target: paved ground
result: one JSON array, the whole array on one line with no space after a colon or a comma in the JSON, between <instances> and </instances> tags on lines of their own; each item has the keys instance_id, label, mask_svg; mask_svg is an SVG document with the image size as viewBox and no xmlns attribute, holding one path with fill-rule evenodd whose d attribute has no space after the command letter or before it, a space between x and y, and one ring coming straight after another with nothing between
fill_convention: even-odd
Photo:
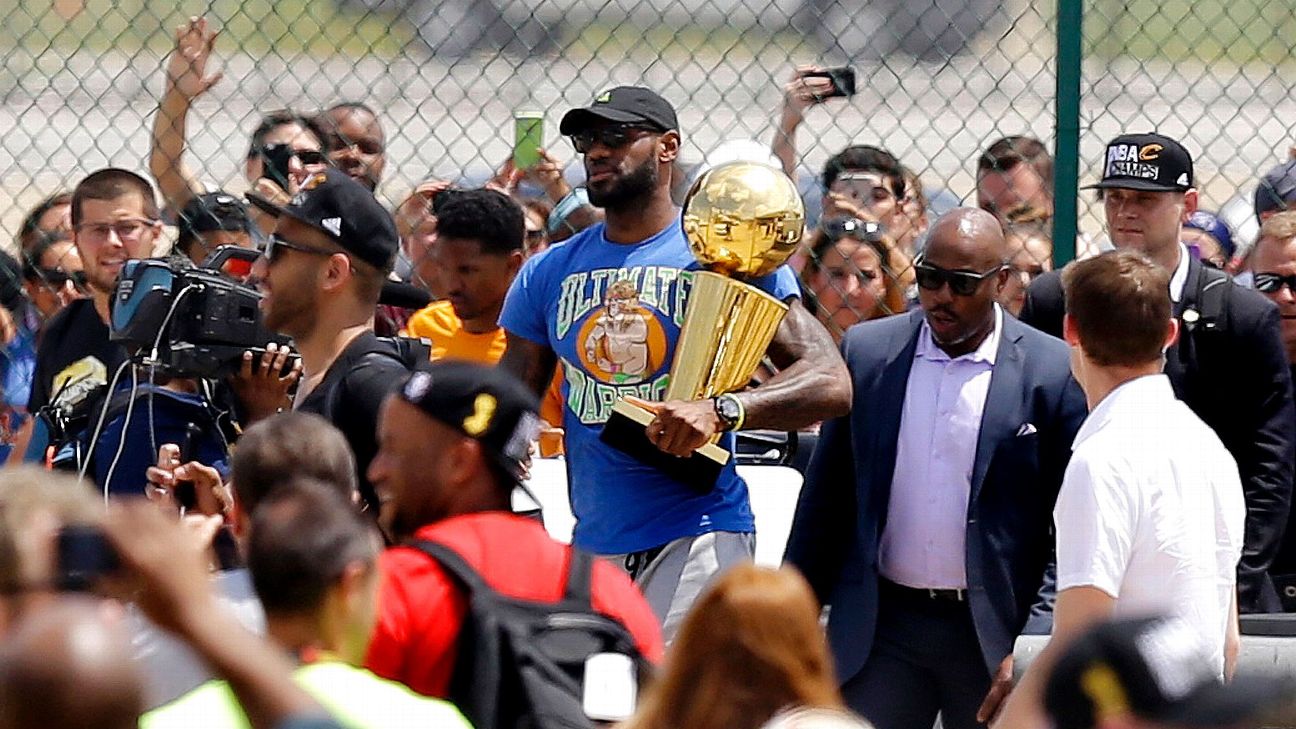
<instances>
[{"instance_id":1,"label":"paved ground","mask_svg":"<svg viewBox=\"0 0 1296 729\"><path fill-rule=\"evenodd\" d=\"M759 51L705 49L692 58L662 57L647 44L605 47L596 56L574 49L566 57L465 59L453 65L438 60L317 58L255 59L238 55L225 58L225 79L193 116L195 161L207 180L241 190L239 166L257 110L286 107L313 108L341 99L362 99L381 109L389 130L392 170L380 193L397 200L424 174L481 176L510 153L512 110L532 107L547 110L546 135L565 160L574 157L568 144L557 138L557 119L565 108L587 102L596 91L617 83L643 83L659 89L678 106L686 137L685 161L696 161L721 141L738 138L769 139L782 84L793 62L815 60L772 43ZM1026 133L1053 138L1053 36L1030 11L1012 26L988 33L971 54L937 66L897 60L858 63L860 94L811 112L801 139L807 167L817 169L831 152L853 141L882 144L919 171L929 188L945 187L960 196L970 193L972 159L987 141L1001 134ZM36 60L0 47L0 190L7 203L0 212L0 242L9 243L23 209L51 190L70 186L84 172L109 163L143 170L150 120L161 85L161 60L156 54L80 53L64 58L51 51ZM1207 203L1217 206L1280 157L1295 138L1296 100L1273 68L1241 71L1127 62L1086 65L1082 120L1082 169L1093 169L1105 139L1119 131L1157 128L1186 138L1198 161Z\"/></svg>"}]
</instances>

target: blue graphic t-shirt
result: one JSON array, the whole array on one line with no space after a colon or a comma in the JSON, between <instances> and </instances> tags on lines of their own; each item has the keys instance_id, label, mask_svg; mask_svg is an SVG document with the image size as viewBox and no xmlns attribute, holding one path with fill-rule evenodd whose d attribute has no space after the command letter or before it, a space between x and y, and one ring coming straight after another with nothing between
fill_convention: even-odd
<instances>
[{"instance_id":1,"label":"blue graphic t-shirt","mask_svg":"<svg viewBox=\"0 0 1296 729\"><path fill-rule=\"evenodd\" d=\"M509 332L554 349L563 373L563 418L572 510L576 518L574 542L583 549L602 554L619 554L654 548L675 539L715 531L751 532L755 529L746 487L730 459L711 492L703 494L599 440L599 434L615 402L625 394L652 401L663 401L694 272L700 268L689 249L678 220L653 237L634 245L608 242L601 223L527 261L506 296L499 324ZM750 283L783 301L800 294L795 274L785 265L774 273ZM726 435L720 443L732 451L733 435Z\"/></svg>"}]
</instances>

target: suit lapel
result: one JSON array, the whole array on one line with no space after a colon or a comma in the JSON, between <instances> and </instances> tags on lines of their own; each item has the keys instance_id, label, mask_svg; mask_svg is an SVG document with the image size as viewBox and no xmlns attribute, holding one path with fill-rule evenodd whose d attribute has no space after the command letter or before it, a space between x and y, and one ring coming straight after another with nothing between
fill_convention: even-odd
<instances>
[{"instance_id":1,"label":"suit lapel","mask_svg":"<svg viewBox=\"0 0 1296 729\"><path fill-rule=\"evenodd\" d=\"M1165 371L1175 385L1176 393L1182 397L1181 389L1184 378L1185 368L1182 358L1184 354L1181 350L1181 344L1187 333L1183 328L1183 314L1188 307L1198 307L1197 294L1201 285L1202 265L1197 259L1190 257L1188 269L1183 290L1178 301L1173 303L1173 314L1181 323L1180 335L1167 351Z\"/></svg>"},{"instance_id":2,"label":"suit lapel","mask_svg":"<svg viewBox=\"0 0 1296 729\"><path fill-rule=\"evenodd\" d=\"M889 497L891 481L894 473L900 424L907 385L912 366L923 315L922 310L915 310L909 313L910 327L897 328L886 348L887 357L877 384L875 408L869 409L873 412L872 423L856 424L872 435L872 449L877 457L871 460L875 465L876 483L885 484L881 494L884 505Z\"/></svg>"},{"instance_id":3,"label":"suit lapel","mask_svg":"<svg viewBox=\"0 0 1296 729\"><path fill-rule=\"evenodd\" d=\"M995 362L993 366L979 433L972 475L969 505L975 504L981 489L991 460L998 444L1005 440L1016 436L1016 431L1022 424L1021 406L1023 395L1024 365L1023 354L1020 344L1023 325L1011 316L1005 315L1003 319L1003 329Z\"/></svg>"}]
</instances>

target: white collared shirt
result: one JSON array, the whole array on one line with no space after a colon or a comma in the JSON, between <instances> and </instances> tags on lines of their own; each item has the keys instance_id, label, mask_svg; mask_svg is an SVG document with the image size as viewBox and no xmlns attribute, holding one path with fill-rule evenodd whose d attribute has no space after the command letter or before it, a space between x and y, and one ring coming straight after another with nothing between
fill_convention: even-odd
<instances>
[{"instance_id":1,"label":"white collared shirt","mask_svg":"<svg viewBox=\"0 0 1296 729\"><path fill-rule=\"evenodd\" d=\"M1179 258L1178 263L1172 273L1169 283L1169 290L1171 301L1177 304L1182 298L1188 274L1190 252L1181 242L1179 245Z\"/></svg>"},{"instance_id":2,"label":"white collared shirt","mask_svg":"<svg viewBox=\"0 0 1296 729\"><path fill-rule=\"evenodd\" d=\"M934 342L927 322L923 320L904 397L887 519L880 546L879 571L884 578L910 587L946 589L967 587L965 560L965 536L972 475L980 426L1002 331L1003 312L996 303L993 330L975 351L952 359Z\"/></svg>"},{"instance_id":3,"label":"white collared shirt","mask_svg":"<svg viewBox=\"0 0 1296 729\"><path fill-rule=\"evenodd\" d=\"M1194 626L1213 651L1216 671L1222 670L1224 640L1242 547L1245 509L1237 465L1213 431L1175 397L1168 377L1160 374L1136 378L1117 387L1094 408L1077 433L1055 509L1058 591L1089 585L1116 598L1116 616L1161 613L1178 615Z\"/></svg>"}]
</instances>

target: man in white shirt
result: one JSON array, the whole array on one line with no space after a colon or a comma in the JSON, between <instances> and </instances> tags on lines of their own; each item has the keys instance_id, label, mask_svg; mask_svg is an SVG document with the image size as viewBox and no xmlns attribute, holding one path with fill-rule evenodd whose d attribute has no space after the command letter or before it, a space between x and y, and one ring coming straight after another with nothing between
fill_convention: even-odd
<instances>
[{"instance_id":1,"label":"man in white shirt","mask_svg":"<svg viewBox=\"0 0 1296 729\"><path fill-rule=\"evenodd\" d=\"M1237 648L1236 567L1242 552L1245 507L1236 463L1214 432L1175 396L1163 369L1165 352L1179 332L1168 293L1169 273L1141 253L1124 249L1070 265L1063 275L1066 304L1064 335L1072 350L1072 371L1085 393L1091 412L1078 433L1055 508L1058 596L1054 611L1053 639L1010 699L999 729L1043 726L1040 699L1042 676L1069 640L1095 622L1115 615L1173 614L1195 630L1209 648L1210 669L1219 676L1230 675Z\"/></svg>"},{"instance_id":2,"label":"man in white shirt","mask_svg":"<svg viewBox=\"0 0 1296 729\"><path fill-rule=\"evenodd\" d=\"M1235 284L1230 276L1199 261L1183 244L1183 225L1198 208L1192 156L1180 142L1159 133L1119 135L1107 144L1100 181L1088 187L1101 190L1108 235L1116 249L1140 251L1168 272L1168 292L1181 334L1166 353L1164 370L1176 395L1217 434L1238 465L1247 511L1243 554L1238 567L1239 606L1242 613L1277 612L1282 605L1268 572L1280 549L1287 526L1293 490L1293 468L1296 463L1296 413L1293 409L1291 376L1281 340L1279 309L1257 292ZM1023 322L1060 337L1066 308L1059 271L1041 275L1029 286L1020 316Z\"/></svg>"}]
</instances>

